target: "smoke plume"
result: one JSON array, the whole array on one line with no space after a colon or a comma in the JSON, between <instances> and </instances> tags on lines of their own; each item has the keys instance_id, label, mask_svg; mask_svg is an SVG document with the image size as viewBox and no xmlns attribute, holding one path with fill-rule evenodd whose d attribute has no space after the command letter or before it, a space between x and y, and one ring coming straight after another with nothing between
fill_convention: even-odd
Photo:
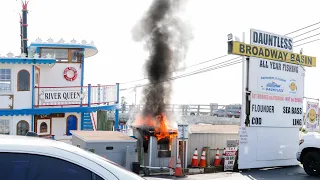
<instances>
[{"instance_id":1,"label":"smoke plume","mask_svg":"<svg viewBox=\"0 0 320 180\"><path fill-rule=\"evenodd\" d=\"M172 77L174 71L179 67L179 63L185 58L188 47L188 43L192 38L188 25L184 22L183 22L179 16L179 12L181 9L185 0L153 0L147 12L134 30L133 37L136 40L145 42L145 46L149 53L149 56L145 64L145 72L151 86L144 86L143 93L143 99L144 107L142 112L142 116L145 117L149 116L154 117L163 113L165 113L165 104L170 103L171 93L171 81L167 81Z\"/></svg>"}]
</instances>

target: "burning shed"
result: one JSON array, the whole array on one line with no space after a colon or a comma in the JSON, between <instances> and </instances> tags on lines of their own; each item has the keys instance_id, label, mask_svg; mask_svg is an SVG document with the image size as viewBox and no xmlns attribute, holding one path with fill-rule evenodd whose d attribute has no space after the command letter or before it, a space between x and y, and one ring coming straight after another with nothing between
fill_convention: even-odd
<instances>
[{"instance_id":1,"label":"burning shed","mask_svg":"<svg viewBox=\"0 0 320 180\"><path fill-rule=\"evenodd\" d=\"M177 146L176 145L178 132L177 129L170 128L168 121L165 115L161 114L153 118L149 117L143 118L138 117L132 125L134 132L135 137L137 137L138 141L138 146L143 152L142 158L143 162L143 165L155 168L163 168L168 167L170 161L175 155Z\"/></svg>"},{"instance_id":2,"label":"burning shed","mask_svg":"<svg viewBox=\"0 0 320 180\"><path fill-rule=\"evenodd\" d=\"M179 14L180 7L186 1L178 0L153 0L148 10L136 27L133 32L133 38L138 41L144 41L149 54L144 67L145 72L149 82L148 85L143 86L143 109L140 115L135 120L131 126L134 130L134 134L138 139L138 147L144 148L143 152L144 158L139 158L144 160L144 165L154 167L168 167L171 157L175 157L177 145L177 129L172 128L173 119L167 119L165 104L169 103L171 95L171 89L172 85L170 79L182 60L185 58L188 47L188 42L193 37L188 31L187 25L180 19Z\"/></svg>"}]
</instances>

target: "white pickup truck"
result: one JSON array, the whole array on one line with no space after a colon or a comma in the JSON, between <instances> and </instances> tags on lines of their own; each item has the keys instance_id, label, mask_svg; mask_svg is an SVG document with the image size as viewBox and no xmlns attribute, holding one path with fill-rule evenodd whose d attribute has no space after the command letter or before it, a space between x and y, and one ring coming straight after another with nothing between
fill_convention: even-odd
<instances>
[{"instance_id":1,"label":"white pickup truck","mask_svg":"<svg viewBox=\"0 0 320 180\"><path fill-rule=\"evenodd\" d=\"M312 134L308 134L306 135L300 140L299 147L297 154L297 160L303 164L303 167L306 173L311 176L319 176L320 174L320 134L316 133Z\"/></svg>"}]
</instances>

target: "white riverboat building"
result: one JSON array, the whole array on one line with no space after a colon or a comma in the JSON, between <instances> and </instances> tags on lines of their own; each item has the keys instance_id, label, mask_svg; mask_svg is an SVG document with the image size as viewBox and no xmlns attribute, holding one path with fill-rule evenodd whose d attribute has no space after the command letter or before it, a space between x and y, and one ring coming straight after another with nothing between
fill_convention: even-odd
<instances>
[{"instance_id":1,"label":"white riverboat building","mask_svg":"<svg viewBox=\"0 0 320 180\"><path fill-rule=\"evenodd\" d=\"M85 40L78 43L74 39L70 42L65 42L62 38L58 41L49 40L43 43L40 38L28 45L27 32L27 4L25 1L23 5L21 23L21 55L15 57L11 52L4 56L0 56L0 134L17 135L24 135L29 131L33 131L43 137L51 137L53 136L57 139L70 136L70 130L96 130L96 112L99 110L112 110L117 109L119 100L119 85L84 85L85 66L87 58L94 56L99 52L93 43L87 43ZM116 119L115 128L118 128L118 110L116 110Z\"/></svg>"}]
</instances>

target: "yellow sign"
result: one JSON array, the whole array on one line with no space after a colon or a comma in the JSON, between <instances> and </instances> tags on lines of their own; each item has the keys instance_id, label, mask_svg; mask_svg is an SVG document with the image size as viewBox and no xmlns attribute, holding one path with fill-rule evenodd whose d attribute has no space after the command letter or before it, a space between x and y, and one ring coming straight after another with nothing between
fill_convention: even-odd
<instances>
[{"instance_id":1,"label":"yellow sign","mask_svg":"<svg viewBox=\"0 0 320 180\"><path fill-rule=\"evenodd\" d=\"M232 50L231 54L233 54L245 56L249 56L266 59L285 62L287 63L298 64L305 66L312 67L316 67L316 57L313 57L295 53L269 48L264 47L260 46L251 45L243 43L237 41L233 41Z\"/></svg>"},{"instance_id":2,"label":"yellow sign","mask_svg":"<svg viewBox=\"0 0 320 180\"><path fill-rule=\"evenodd\" d=\"M313 124L316 120L316 115L317 115L315 110L314 109L310 109L309 114L308 112L308 116L310 123L312 123Z\"/></svg>"}]
</instances>

